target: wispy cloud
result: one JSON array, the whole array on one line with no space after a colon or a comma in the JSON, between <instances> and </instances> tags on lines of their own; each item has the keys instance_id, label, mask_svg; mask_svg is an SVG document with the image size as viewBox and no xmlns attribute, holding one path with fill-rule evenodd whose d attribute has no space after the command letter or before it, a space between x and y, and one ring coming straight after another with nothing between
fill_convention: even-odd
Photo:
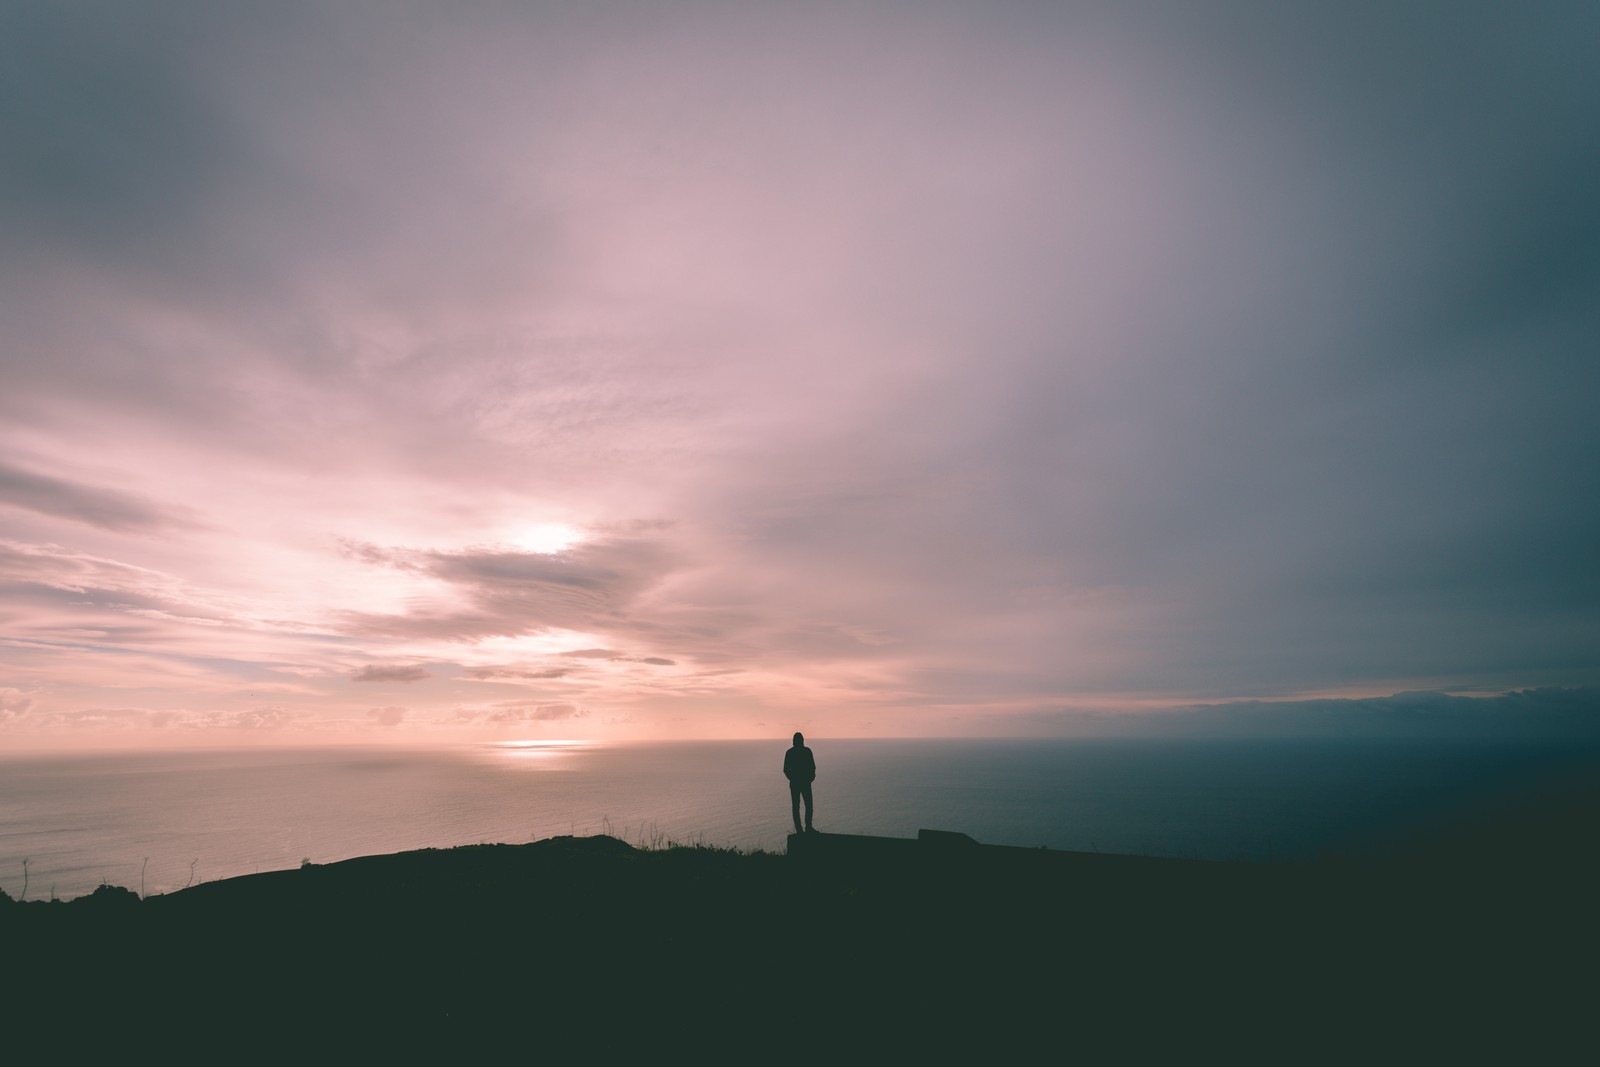
<instances>
[{"instance_id":1,"label":"wispy cloud","mask_svg":"<svg viewBox=\"0 0 1600 1067\"><path fill-rule=\"evenodd\" d=\"M26 715L35 705L34 697L14 687L0 688L0 721L6 720Z\"/></svg>"},{"instance_id":2,"label":"wispy cloud","mask_svg":"<svg viewBox=\"0 0 1600 1067\"><path fill-rule=\"evenodd\" d=\"M472 705L458 705L455 709L456 720L460 722L495 724L512 724L524 722L549 722L587 718L591 712L575 704L566 702L544 703L525 701L499 701L486 704Z\"/></svg>"},{"instance_id":3,"label":"wispy cloud","mask_svg":"<svg viewBox=\"0 0 1600 1067\"><path fill-rule=\"evenodd\" d=\"M370 709L369 714L379 725L387 727L396 726L403 722L410 710L407 706L390 705L392 706L376 707Z\"/></svg>"},{"instance_id":4,"label":"wispy cloud","mask_svg":"<svg viewBox=\"0 0 1600 1067\"><path fill-rule=\"evenodd\" d=\"M113 530L151 530L178 524L173 515L164 512L155 505L138 497L111 488L87 485L26 470L0 461L0 506L9 505Z\"/></svg>"},{"instance_id":5,"label":"wispy cloud","mask_svg":"<svg viewBox=\"0 0 1600 1067\"><path fill-rule=\"evenodd\" d=\"M358 669L351 674L352 681L361 682L370 682L387 683L393 682L406 683L421 681L433 677L432 673L424 667L415 665L381 665L373 664Z\"/></svg>"},{"instance_id":6,"label":"wispy cloud","mask_svg":"<svg viewBox=\"0 0 1600 1067\"><path fill-rule=\"evenodd\" d=\"M505 667L470 667L463 672L466 676L481 680L551 680L560 678L569 673L567 668L528 669Z\"/></svg>"}]
</instances>

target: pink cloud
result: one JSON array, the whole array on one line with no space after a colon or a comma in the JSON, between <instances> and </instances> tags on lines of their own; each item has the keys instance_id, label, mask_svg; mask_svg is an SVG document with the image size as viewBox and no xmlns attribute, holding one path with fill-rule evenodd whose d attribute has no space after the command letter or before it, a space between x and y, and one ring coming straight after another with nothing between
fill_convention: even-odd
<instances>
[{"instance_id":1,"label":"pink cloud","mask_svg":"<svg viewBox=\"0 0 1600 1067\"><path fill-rule=\"evenodd\" d=\"M375 665L359 668L351 673L352 680L359 682L395 682L408 683L420 681L433 677L433 673L418 665Z\"/></svg>"},{"instance_id":2,"label":"pink cloud","mask_svg":"<svg viewBox=\"0 0 1600 1067\"><path fill-rule=\"evenodd\" d=\"M10 719L27 715L34 707L36 702L33 696L13 687L0 688L0 722Z\"/></svg>"},{"instance_id":3,"label":"pink cloud","mask_svg":"<svg viewBox=\"0 0 1600 1067\"><path fill-rule=\"evenodd\" d=\"M524 680L551 680L560 678L570 673L568 668L529 669L506 667L474 667L466 669L463 673L468 677L481 680L511 679Z\"/></svg>"},{"instance_id":4,"label":"pink cloud","mask_svg":"<svg viewBox=\"0 0 1600 1067\"><path fill-rule=\"evenodd\" d=\"M403 722L410 710L407 706L385 706L370 708L369 715L381 726L395 726Z\"/></svg>"}]
</instances>

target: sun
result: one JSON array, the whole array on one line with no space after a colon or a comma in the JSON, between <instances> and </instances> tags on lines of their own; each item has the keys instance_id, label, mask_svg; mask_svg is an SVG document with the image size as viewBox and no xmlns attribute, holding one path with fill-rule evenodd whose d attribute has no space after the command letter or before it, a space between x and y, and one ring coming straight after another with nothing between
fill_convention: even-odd
<instances>
[{"instance_id":1,"label":"sun","mask_svg":"<svg viewBox=\"0 0 1600 1067\"><path fill-rule=\"evenodd\" d=\"M584 538L580 530L570 525L559 523L543 523L515 529L507 539L510 544L523 551L542 554L554 554L564 551Z\"/></svg>"}]
</instances>

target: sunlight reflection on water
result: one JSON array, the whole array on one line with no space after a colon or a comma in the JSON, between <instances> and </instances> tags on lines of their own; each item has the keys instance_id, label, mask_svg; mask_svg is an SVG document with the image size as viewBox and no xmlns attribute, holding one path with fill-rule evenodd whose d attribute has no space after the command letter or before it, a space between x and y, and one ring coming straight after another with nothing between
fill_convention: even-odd
<instances>
[{"instance_id":1,"label":"sunlight reflection on water","mask_svg":"<svg viewBox=\"0 0 1600 1067\"><path fill-rule=\"evenodd\" d=\"M575 769L572 757L583 750L601 747L603 742L576 740L534 740L530 741L505 741L486 744L475 751L500 766L533 770Z\"/></svg>"}]
</instances>

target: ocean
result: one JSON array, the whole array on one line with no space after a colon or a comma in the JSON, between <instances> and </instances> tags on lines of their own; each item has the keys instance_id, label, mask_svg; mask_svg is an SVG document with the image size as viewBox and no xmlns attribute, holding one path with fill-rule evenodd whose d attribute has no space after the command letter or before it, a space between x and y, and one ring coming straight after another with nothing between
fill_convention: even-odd
<instances>
[{"instance_id":1,"label":"ocean","mask_svg":"<svg viewBox=\"0 0 1600 1067\"><path fill-rule=\"evenodd\" d=\"M237 875L404 850L608 833L638 845L696 844L782 851L790 827L782 740L650 743L498 743L427 749L333 747L0 758L0 888L13 897L72 899L108 882L151 895ZM1590 763L1594 755L1553 744L1379 740L820 740L810 741L818 760L816 828L829 832L911 837L921 828L961 831L984 843L1211 859L1290 861L1329 852L1354 855Z\"/></svg>"}]
</instances>

